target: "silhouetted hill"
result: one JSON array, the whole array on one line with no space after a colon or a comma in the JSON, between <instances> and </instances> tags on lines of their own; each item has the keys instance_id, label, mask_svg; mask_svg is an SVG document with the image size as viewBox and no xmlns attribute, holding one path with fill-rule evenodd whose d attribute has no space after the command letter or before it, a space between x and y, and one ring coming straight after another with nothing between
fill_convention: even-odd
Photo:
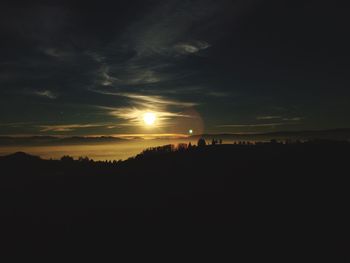
<instances>
[{"instance_id":1,"label":"silhouetted hill","mask_svg":"<svg viewBox=\"0 0 350 263\"><path fill-rule=\"evenodd\" d=\"M78 235L73 245L85 247L84 234L99 233L97 239L105 245L105 235L123 239L134 231L149 230L147 237L163 233L165 229L172 229L176 232L187 233L196 227L202 235L216 233L212 243L230 247L239 245L246 249L271 248L290 253L291 246L294 258L301 258L305 251L312 256L321 249L322 258L335 259L344 252L350 234L348 223L350 219L347 210L349 199L349 174L348 158L350 151L350 144L346 142L314 141L305 143L288 144L266 143L255 145L215 145L175 149L170 146L153 148L123 162L95 162L86 158L76 160L66 157L60 161L46 160L20 153L0 158L1 175L0 180L1 224L6 225L9 236L21 236L25 234L35 238L50 231L55 238L57 229ZM186 242L185 237L180 235L178 242ZM166 233L173 239L175 234ZM120 230L125 229L125 236ZM198 237L195 242L201 242Z\"/></svg>"},{"instance_id":2,"label":"silhouetted hill","mask_svg":"<svg viewBox=\"0 0 350 263\"><path fill-rule=\"evenodd\" d=\"M24 162L34 162L41 161L40 157L31 155L23 152L17 152L15 153L10 155L4 156L0 156L0 160L6 162L15 162L19 164L19 163Z\"/></svg>"}]
</instances>

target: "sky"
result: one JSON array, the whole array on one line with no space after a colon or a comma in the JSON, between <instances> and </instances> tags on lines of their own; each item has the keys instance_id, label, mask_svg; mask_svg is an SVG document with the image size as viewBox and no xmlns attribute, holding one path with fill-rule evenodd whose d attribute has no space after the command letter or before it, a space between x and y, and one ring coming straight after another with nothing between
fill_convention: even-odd
<instances>
[{"instance_id":1,"label":"sky","mask_svg":"<svg viewBox=\"0 0 350 263\"><path fill-rule=\"evenodd\" d=\"M314 130L340 128L350 128L350 76L348 27L350 10L339 1L200 0L86 1L33 1L22 3L14 1L0 1L0 135L114 135L137 134L187 134L191 129L195 134L206 133L245 133L300 130ZM155 122L147 126L143 119L148 112L154 114Z\"/></svg>"}]
</instances>

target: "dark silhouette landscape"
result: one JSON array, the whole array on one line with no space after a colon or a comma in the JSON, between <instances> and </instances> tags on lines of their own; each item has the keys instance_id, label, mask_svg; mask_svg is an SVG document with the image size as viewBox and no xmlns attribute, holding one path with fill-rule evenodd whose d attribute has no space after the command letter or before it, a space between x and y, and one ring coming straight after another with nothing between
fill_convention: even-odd
<instances>
[{"instance_id":1,"label":"dark silhouette landscape","mask_svg":"<svg viewBox=\"0 0 350 263\"><path fill-rule=\"evenodd\" d=\"M44 255L46 262L155 262L236 262L240 263L285 262L327 263L350 262L350 161L350 69L349 4L345 1L243 0L115 0L111 1L53 0L33 0L27 1L1 0L0 6L0 262L35 262Z\"/></svg>"},{"instance_id":2,"label":"dark silhouette landscape","mask_svg":"<svg viewBox=\"0 0 350 263\"><path fill-rule=\"evenodd\" d=\"M123 233L131 238L134 232L151 228L152 235L157 236L166 228L170 239L176 239L170 232L200 230L196 238L213 234L216 238L207 240L208 244L220 242L230 245L237 244L242 247L252 242L260 247L272 246L286 254L291 253L297 258L304 252L324 257L345 259L349 230L348 202L349 198L348 182L349 172L348 160L350 145L347 141L316 140L307 142L279 143L274 140L268 143L251 144L247 142L221 145L213 139L212 145L201 138L199 146L182 144L177 146L169 145L148 149L136 156L125 161L93 161L86 157L75 160L67 155L58 160L46 160L20 152L7 156L0 157L1 175L1 224L6 227L7 233L15 242L29 236L32 243L37 239L59 240L65 236L76 235L75 246L85 246L85 238L97 235L103 244L121 237ZM70 239L63 242L74 242Z\"/></svg>"}]
</instances>

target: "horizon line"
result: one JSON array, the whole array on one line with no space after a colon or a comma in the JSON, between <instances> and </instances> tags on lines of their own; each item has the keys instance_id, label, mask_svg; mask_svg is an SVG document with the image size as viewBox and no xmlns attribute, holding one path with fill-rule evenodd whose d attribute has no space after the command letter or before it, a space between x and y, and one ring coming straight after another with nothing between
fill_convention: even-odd
<instances>
[{"instance_id":1,"label":"horizon line","mask_svg":"<svg viewBox=\"0 0 350 263\"><path fill-rule=\"evenodd\" d=\"M172 133L131 133L109 134L105 134L83 135L69 135L47 134L6 134L0 135L0 137L22 138L39 137L46 137L67 138L77 137L86 138L95 138L108 137L119 138L138 137L142 138L143 137L151 138L164 137L172 137L185 138L197 136L214 135L258 135L280 133L284 133L307 132L316 132L325 131L350 130L350 128L330 128L326 129L315 129L293 130L286 130L263 132L224 132L206 133L196 134Z\"/></svg>"}]
</instances>

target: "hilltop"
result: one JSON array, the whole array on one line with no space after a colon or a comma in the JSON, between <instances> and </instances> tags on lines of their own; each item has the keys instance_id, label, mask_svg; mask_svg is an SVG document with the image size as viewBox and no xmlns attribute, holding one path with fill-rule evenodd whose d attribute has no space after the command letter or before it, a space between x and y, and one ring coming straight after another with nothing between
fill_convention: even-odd
<instances>
[{"instance_id":1,"label":"hilltop","mask_svg":"<svg viewBox=\"0 0 350 263\"><path fill-rule=\"evenodd\" d=\"M134 230L142 226L152 227L152 235L169 227L188 231L194 227L211 231L218 231L220 238L229 237L239 243L246 242L249 236L264 244L265 237L273 238L284 244L291 245L297 243L307 247L311 241L316 248L319 244L330 246L336 244L344 245L349 218L346 212L348 196L349 168L347 162L350 146L349 142L313 141L313 142L289 144L265 143L254 145L214 145L176 149L168 145L146 150L138 155L125 161L111 162L95 162L86 158L75 160L67 156L59 160L45 160L22 153L0 158L0 165L2 172L0 178L0 190L3 209L1 223L8 226L9 234L22 234L18 231L35 229L35 236L54 230L56 227L72 229L82 235L87 229L91 232L100 232L119 237L121 227ZM305 238L311 235L312 241Z\"/></svg>"}]
</instances>

